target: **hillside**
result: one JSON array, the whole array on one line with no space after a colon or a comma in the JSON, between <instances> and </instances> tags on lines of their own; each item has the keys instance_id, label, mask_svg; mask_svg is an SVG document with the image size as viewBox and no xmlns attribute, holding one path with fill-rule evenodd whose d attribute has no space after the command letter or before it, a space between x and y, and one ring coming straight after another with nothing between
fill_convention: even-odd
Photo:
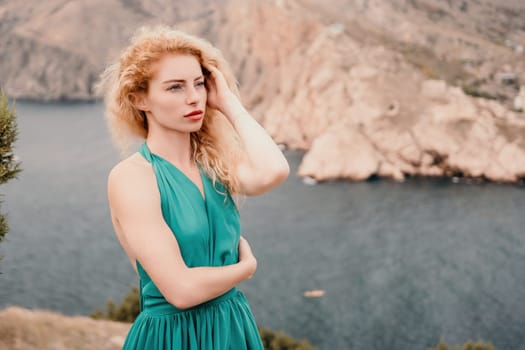
<instances>
[{"instance_id":1,"label":"hillside","mask_svg":"<svg viewBox=\"0 0 525 350\"><path fill-rule=\"evenodd\" d=\"M298 174L321 180L340 178L360 180L376 175L402 179L411 175L481 177L496 181L515 182L525 177L525 52L525 2L514 0L501 3L495 0L464 1L426 0L332 0L328 3L320 0L258 1L254 0L196 1L181 6L167 0L77 1L52 0L44 3L31 0L0 2L0 44L3 56L0 68L0 83L13 97L43 100L95 100L93 87L104 65L116 56L138 24L168 23L193 33L205 36L222 50L238 75L244 101L276 140L292 148L308 150Z\"/></svg>"}]
</instances>

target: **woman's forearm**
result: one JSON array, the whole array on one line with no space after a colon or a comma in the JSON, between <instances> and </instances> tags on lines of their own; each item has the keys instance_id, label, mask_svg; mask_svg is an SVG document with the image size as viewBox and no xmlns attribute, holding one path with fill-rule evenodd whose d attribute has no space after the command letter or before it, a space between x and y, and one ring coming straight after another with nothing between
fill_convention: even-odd
<instances>
[{"instance_id":1,"label":"woman's forearm","mask_svg":"<svg viewBox=\"0 0 525 350\"><path fill-rule=\"evenodd\" d=\"M289 175L289 165L281 150L266 131L247 111L240 102L236 102L229 105L224 112L232 124L239 136L243 146L246 157L246 162L249 167L250 177L256 177L262 191L269 187L281 182Z\"/></svg>"},{"instance_id":2,"label":"woman's forearm","mask_svg":"<svg viewBox=\"0 0 525 350\"><path fill-rule=\"evenodd\" d=\"M254 258L244 260L232 265L213 267L199 267L187 268L183 277L175 277L179 279L176 287L169 298L167 296L168 301L179 309L186 309L200 304L215 298L225 293L243 281L250 278L254 273L256 266L256 262Z\"/></svg>"}]
</instances>

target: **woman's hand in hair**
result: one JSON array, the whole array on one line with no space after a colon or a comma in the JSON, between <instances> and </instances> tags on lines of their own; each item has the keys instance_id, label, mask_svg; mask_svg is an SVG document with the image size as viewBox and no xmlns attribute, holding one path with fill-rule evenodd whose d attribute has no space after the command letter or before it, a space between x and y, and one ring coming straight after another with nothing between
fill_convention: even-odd
<instances>
[{"instance_id":1,"label":"woman's hand in hair","mask_svg":"<svg viewBox=\"0 0 525 350\"><path fill-rule=\"evenodd\" d=\"M208 90L208 106L218 110L229 120L237 133L242 144L243 152L234 170L240 186L237 193L248 195L258 195L266 192L275 187L286 179L290 171L288 163L281 150L266 131L248 112L237 97L230 89L224 76L217 68L209 68L210 73L207 84ZM238 251L241 253L242 244L242 240Z\"/></svg>"},{"instance_id":2,"label":"woman's hand in hair","mask_svg":"<svg viewBox=\"0 0 525 350\"><path fill-rule=\"evenodd\" d=\"M207 68L210 72L209 77L208 75L206 85L208 90L207 101L208 106L219 111L227 117L231 122L231 116L245 109L236 95L230 89L224 76L221 71L214 67Z\"/></svg>"}]
</instances>

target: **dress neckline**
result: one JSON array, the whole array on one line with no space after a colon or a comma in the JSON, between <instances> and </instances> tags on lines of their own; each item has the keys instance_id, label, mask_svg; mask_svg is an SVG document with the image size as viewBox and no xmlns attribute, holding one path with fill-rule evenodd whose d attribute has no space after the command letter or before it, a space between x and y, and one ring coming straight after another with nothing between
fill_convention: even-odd
<instances>
[{"instance_id":1,"label":"dress neckline","mask_svg":"<svg viewBox=\"0 0 525 350\"><path fill-rule=\"evenodd\" d=\"M151 158L154 157L158 159L166 164L172 168L172 169L193 186L193 187L199 194L204 203L206 203L207 196L206 189L205 176L202 169L200 165L196 161L196 165L198 169L201 182L202 186L202 192L198 185L187 175L181 170L171 162L159 155L152 152L146 142L145 140L141 148L151 156L149 157L145 157L147 161L151 162Z\"/></svg>"}]
</instances>

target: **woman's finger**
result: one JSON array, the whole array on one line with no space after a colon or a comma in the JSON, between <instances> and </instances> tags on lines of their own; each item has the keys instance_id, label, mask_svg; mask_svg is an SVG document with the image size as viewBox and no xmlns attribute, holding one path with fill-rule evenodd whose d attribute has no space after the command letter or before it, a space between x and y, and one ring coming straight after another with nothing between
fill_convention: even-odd
<instances>
[{"instance_id":1,"label":"woman's finger","mask_svg":"<svg viewBox=\"0 0 525 350\"><path fill-rule=\"evenodd\" d=\"M209 70L212 76L212 78L221 83L227 85L226 81L221 71L217 68L213 66L210 66Z\"/></svg>"}]
</instances>

